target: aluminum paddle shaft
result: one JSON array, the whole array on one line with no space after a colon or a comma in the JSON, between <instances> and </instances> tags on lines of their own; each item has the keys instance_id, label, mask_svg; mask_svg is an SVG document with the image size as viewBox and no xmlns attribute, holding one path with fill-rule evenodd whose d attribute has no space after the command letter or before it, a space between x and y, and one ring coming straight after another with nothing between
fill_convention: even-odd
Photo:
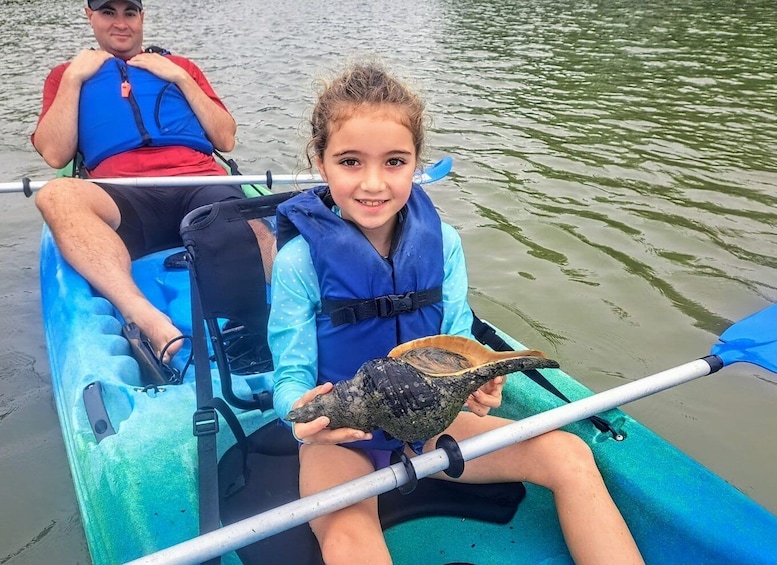
<instances>
[{"instance_id":1,"label":"aluminum paddle shaft","mask_svg":"<svg viewBox=\"0 0 777 565\"><path fill-rule=\"evenodd\" d=\"M155 186L168 187L194 186L228 184L240 185L267 184L269 179L272 185L288 184L307 185L324 183L319 175L305 174L295 175L250 175L150 177L116 178L86 179L96 182L126 186L143 187ZM414 178L415 182L422 184L434 182L443 178L451 171L453 161L451 156L447 156L416 174ZM9 193L24 192L27 196L43 187L48 181L32 181L25 179L21 181L0 183L0 193Z\"/></svg>"},{"instance_id":2,"label":"aluminum paddle shaft","mask_svg":"<svg viewBox=\"0 0 777 565\"><path fill-rule=\"evenodd\" d=\"M140 187L174 187L231 184L237 185L266 184L269 175L225 175L218 176L137 177L117 178L83 179L106 184ZM298 175L272 175L272 184L314 184L323 182L320 176L307 174ZM0 193L7 192L24 192L25 181L0 183ZM28 181L29 190L34 192L43 187L49 181Z\"/></svg>"}]
</instances>

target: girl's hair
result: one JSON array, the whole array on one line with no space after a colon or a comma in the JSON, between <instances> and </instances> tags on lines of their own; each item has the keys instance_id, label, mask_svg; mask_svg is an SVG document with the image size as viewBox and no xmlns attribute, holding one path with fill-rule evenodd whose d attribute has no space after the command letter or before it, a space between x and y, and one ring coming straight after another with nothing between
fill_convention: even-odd
<instances>
[{"instance_id":1,"label":"girl's hair","mask_svg":"<svg viewBox=\"0 0 777 565\"><path fill-rule=\"evenodd\" d=\"M413 137L417 160L420 161L424 143L424 104L420 97L409 90L408 87L392 76L382 67L376 63L354 64L338 77L324 85L320 92L311 117L312 136L306 147L306 157L311 168L316 158L322 158L333 128L338 124L350 118L362 110L380 107L388 107L399 111L399 119L410 131Z\"/></svg>"}]
</instances>

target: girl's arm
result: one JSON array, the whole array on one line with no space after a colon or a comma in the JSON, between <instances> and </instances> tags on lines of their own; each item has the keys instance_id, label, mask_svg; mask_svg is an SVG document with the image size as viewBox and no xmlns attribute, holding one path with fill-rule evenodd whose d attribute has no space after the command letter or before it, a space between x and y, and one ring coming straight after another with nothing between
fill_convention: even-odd
<instances>
[{"instance_id":1,"label":"girl's arm","mask_svg":"<svg viewBox=\"0 0 777 565\"><path fill-rule=\"evenodd\" d=\"M445 271L443 287L444 314L441 333L446 334L459 335L473 339L472 331L473 315L467 300L468 282L464 254L459 235L451 226L443 223L443 248L445 256ZM480 416L484 416L489 413L490 409L499 407L502 400L502 391L505 381L505 377L499 376L485 384L468 398L465 405L470 411Z\"/></svg>"},{"instance_id":2,"label":"girl's arm","mask_svg":"<svg viewBox=\"0 0 777 565\"><path fill-rule=\"evenodd\" d=\"M268 324L268 342L272 352L275 369L273 398L275 409L281 419L285 417L299 398L316 386L318 358L316 331L316 311L320 306L320 294L317 277L311 260L308 246L302 237L297 237L285 245L277 254L273 267L271 291L271 306Z\"/></svg>"},{"instance_id":3,"label":"girl's arm","mask_svg":"<svg viewBox=\"0 0 777 565\"><path fill-rule=\"evenodd\" d=\"M467 300L468 286L468 280L464 255L460 237L453 227L443 222L442 227L444 262L443 301L444 314L440 333L473 338L472 331L473 315Z\"/></svg>"}]
</instances>

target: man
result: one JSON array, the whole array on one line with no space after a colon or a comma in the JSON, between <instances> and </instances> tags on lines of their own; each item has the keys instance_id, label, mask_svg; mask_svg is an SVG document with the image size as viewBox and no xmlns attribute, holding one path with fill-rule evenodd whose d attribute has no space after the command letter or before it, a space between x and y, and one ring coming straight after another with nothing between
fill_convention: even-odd
<instances>
[{"instance_id":1,"label":"man","mask_svg":"<svg viewBox=\"0 0 777 565\"><path fill-rule=\"evenodd\" d=\"M212 150L231 151L235 144L236 123L199 69L185 58L142 51L144 13L141 0L89 0L85 12L100 48L83 50L71 61L53 69L44 84L43 109L31 141L48 165L61 168L81 153L89 179L116 177L193 175L219 175L225 172L212 157ZM181 218L193 208L217 201L244 197L239 186L160 187L142 188L108 185L75 178L60 178L47 183L36 196L36 203L66 260L117 308L127 323L134 322L147 337L157 354L181 332L145 298L131 277L131 260L157 250L181 245L178 231ZM165 363L182 346L179 339L166 350Z\"/></svg>"}]
</instances>

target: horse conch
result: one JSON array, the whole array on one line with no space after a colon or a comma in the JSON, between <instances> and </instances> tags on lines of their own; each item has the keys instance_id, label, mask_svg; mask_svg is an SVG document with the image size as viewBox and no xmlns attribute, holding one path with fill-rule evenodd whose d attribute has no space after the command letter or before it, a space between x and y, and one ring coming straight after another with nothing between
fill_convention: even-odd
<instances>
[{"instance_id":1,"label":"horse conch","mask_svg":"<svg viewBox=\"0 0 777 565\"><path fill-rule=\"evenodd\" d=\"M313 401L289 412L286 419L292 422L304 423L326 415L330 420L329 429L347 427L370 432L379 428L396 438L408 442L426 440L442 432L452 423L470 394L494 377L532 369L559 368L558 363L536 350L497 352L490 350L476 341L459 336L437 335L408 342L395 347L387 357L374 359L364 363L352 379L338 382L329 393L317 396Z\"/></svg>"}]
</instances>

